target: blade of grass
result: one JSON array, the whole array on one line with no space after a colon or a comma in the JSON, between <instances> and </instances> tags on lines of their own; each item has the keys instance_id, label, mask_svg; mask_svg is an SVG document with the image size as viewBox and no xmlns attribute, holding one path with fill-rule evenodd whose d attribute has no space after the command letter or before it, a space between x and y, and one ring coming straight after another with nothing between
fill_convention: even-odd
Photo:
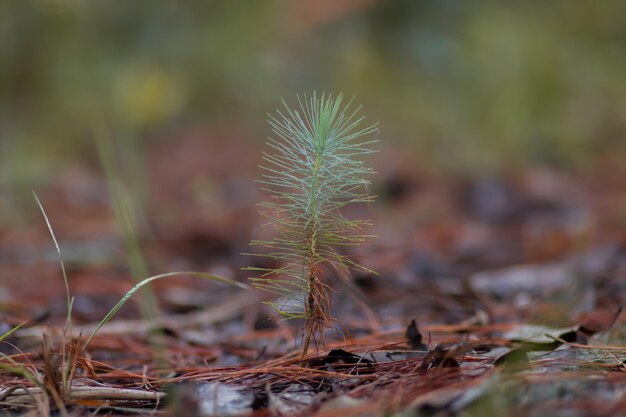
<instances>
[{"instance_id":1,"label":"blade of grass","mask_svg":"<svg viewBox=\"0 0 626 417\"><path fill-rule=\"evenodd\" d=\"M186 275L203 278L231 285L244 289L249 289L248 285L227 278L205 273L191 271L187 272L173 272L156 275L143 280L130 289L110 311L106 315L100 322L92 332L83 345L80 350L82 352L101 328L113 318L113 317L131 297L136 292L143 286L156 280L169 277Z\"/></svg>"},{"instance_id":2,"label":"blade of grass","mask_svg":"<svg viewBox=\"0 0 626 417\"><path fill-rule=\"evenodd\" d=\"M47 226L49 232L54 243L58 256L60 266L64 282L66 293L67 312L66 325L69 328L71 328L71 319L73 299L72 299L69 287L68 279L65 267L60 248L49 219L45 211L41 202L38 197L34 191L32 191L35 200L43 216Z\"/></svg>"},{"instance_id":3,"label":"blade of grass","mask_svg":"<svg viewBox=\"0 0 626 417\"><path fill-rule=\"evenodd\" d=\"M151 275L140 241L137 231L138 227L137 218L138 210L133 197L135 193L130 192L127 181L120 175L122 171L114 144L113 137L105 122L101 121L93 124L93 134L99 157L107 183L112 203L112 208L118 225L122 233L128 264L132 277L137 278ZM149 288L142 292L140 306L143 317L148 320L156 318L160 315L158 302L155 294Z\"/></svg>"},{"instance_id":4,"label":"blade of grass","mask_svg":"<svg viewBox=\"0 0 626 417\"><path fill-rule=\"evenodd\" d=\"M148 263L143 251L138 231L139 227L138 219L146 217L140 215L142 210L137 204L137 196L140 190L148 187L135 187L131 189L131 182L128 173L124 175L124 165L121 160L121 155L127 153L128 149L121 153L117 152L113 135L104 120L94 121L93 128L93 135L101 164L108 187L112 207L115 218L122 235L128 265L132 278L138 283L140 277L151 276ZM139 305L142 317L148 321L156 319L161 316L159 303L157 297L152 288L148 287L139 292ZM158 330L149 334L149 340L156 362L163 366L169 366L165 357L165 342L162 335Z\"/></svg>"},{"instance_id":5,"label":"blade of grass","mask_svg":"<svg viewBox=\"0 0 626 417\"><path fill-rule=\"evenodd\" d=\"M61 350L60 354L62 359L61 374L62 379L61 384L65 393L69 393L72 376L72 364L75 359L66 353L66 348L72 333L72 311L74 299L71 295L69 287L68 279L65 267L60 248L49 219L45 211L41 202L35 192L32 191L34 198L41 211L56 249L63 278L66 292L67 311L66 324L64 330L64 341L61 345Z\"/></svg>"},{"instance_id":6,"label":"blade of grass","mask_svg":"<svg viewBox=\"0 0 626 417\"><path fill-rule=\"evenodd\" d=\"M35 385L41 385L41 383L36 376L33 376L33 372L24 365L18 363L9 357L3 356L3 359L9 360L10 364L0 362L0 370L19 376L24 378Z\"/></svg>"},{"instance_id":7,"label":"blade of grass","mask_svg":"<svg viewBox=\"0 0 626 417\"><path fill-rule=\"evenodd\" d=\"M17 325L6 332L4 334L0 335L0 342L1 342L6 338L23 326L23 325L27 323L27 321L24 321L24 322Z\"/></svg>"}]
</instances>

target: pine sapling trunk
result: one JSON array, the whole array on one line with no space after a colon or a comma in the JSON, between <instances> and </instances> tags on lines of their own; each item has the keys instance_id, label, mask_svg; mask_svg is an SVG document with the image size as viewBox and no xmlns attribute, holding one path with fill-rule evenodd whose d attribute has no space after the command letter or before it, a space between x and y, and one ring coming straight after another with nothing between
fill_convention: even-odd
<instances>
[{"instance_id":1,"label":"pine sapling trunk","mask_svg":"<svg viewBox=\"0 0 626 417\"><path fill-rule=\"evenodd\" d=\"M317 262L317 226L313 225L309 233L310 239L308 258L309 265L307 273L307 285L308 295L305 304L305 313L307 317L305 322L302 353L306 355L312 342L317 346L323 343L324 330L332 325L332 321L330 318L330 288L323 281L323 273Z\"/></svg>"}]
</instances>

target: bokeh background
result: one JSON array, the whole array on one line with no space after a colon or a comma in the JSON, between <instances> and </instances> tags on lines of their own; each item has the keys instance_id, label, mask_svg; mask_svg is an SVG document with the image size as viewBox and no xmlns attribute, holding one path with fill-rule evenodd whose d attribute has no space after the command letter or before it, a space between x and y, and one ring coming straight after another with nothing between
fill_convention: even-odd
<instances>
[{"instance_id":1,"label":"bokeh background","mask_svg":"<svg viewBox=\"0 0 626 417\"><path fill-rule=\"evenodd\" d=\"M251 140L262 140L268 133L264 113L299 93L317 90L355 95L370 118L381 122L381 136L385 141L407 143L430 169L487 170L539 162L575 166L590 162L593 155L623 144L626 127L626 4L618 0L595 3L582 0L545 2L437 1L214 1L101 2L70 0L3 1L0 7L0 82L1 90L2 179L8 184L36 179L60 160L81 157L93 150L92 125L95 119L107 119L116 135L144 144L185 126L201 124L207 129L230 129Z\"/></svg>"},{"instance_id":2,"label":"bokeh background","mask_svg":"<svg viewBox=\"0 0 626 417\"><path fill-rule=\"evenodd\" d=\"M626 2L620 0L496 1L435 0L101 1L65 0L7 0L0 2L0 259L4 288L26 276L56 275L55 255L30 191L38 191L62 243L68 263L95 266L133 252L131 235L137 232L142 240L161 242L149 257L153 272L204 267L208 261L223 274L240 276L246 261L237 258L261 222L254 207L260 196L255 182L265 139L270 133L265 114L280 106L281 97L293 104L297 94L322 90L356 97L369 121L380 123L380 153L373 162L380 173L374 183L382 198L377 220L380 245L403 246L417 271L437 276L432 254L454 241L485 242L484 252L501 253L503 246L488 233L456 235L461 229L454 216L465 213L479 223L516 221L517 232L507 242L517 245L491 266L531 260L521 236L530 232L534 243L545 242L561 254L587 238L590 223L606 216L591 214L582 191L604 184L610 191L594 201L626 225L626 198L622 162L626 149ZM423 198L400 214L383 205L406 194L411 189ZM119 250L120 206L134 214L125 249ZM528 189L542 201L539 219L528 214ZM546 239L553 229L565 229L566 244ZM115 148L98 152L97 137ZM38 263L45 247L49 272ZM231 272L220 269L220 255ZM114 290L122 294L126 281ZM83 291L92 290L87 279Z\"/></svg>"}]
</instances>

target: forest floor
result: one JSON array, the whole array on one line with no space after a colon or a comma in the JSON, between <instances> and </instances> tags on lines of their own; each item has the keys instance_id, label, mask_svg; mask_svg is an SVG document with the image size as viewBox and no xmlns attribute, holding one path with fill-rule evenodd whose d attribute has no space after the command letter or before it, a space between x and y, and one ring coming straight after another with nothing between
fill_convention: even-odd
<instances>
[{"instance_id":1,"label":"forest floor","mask_svg":"<svg viewBox=\"0 0 626 417\"><path fill-rule=\"evenodd\" d=\"M6 217L16 220L0 225L0 334L26 321L0 344L0 414L28 415L317 416L626 416L626 319L621 311L626 292L626 166L607 155L602 171L567 172L545 167L533 167L496 176L463 179L425 174L406 150L386 149L376 156L375 204L356 208L351 215L372 217L377 237L353 254L379 275L358 274L350 284L339 279L333 301L333 314L340 322L325 344L300 357L298 324L274 319L272 311L262 301L266 295L192 277L171 278L154 283L161 313L150 320L141 318L141 296L136 296L101 330L84 351L78 344L133 285L128 268L128 252L112 212L106 181L91 164L74 162L50 176L37 191L60 244L73 300L71 335L66 330L66 294L53 242L33 200L31 210L20 213L30 200L2 196ZM128 183L146 192L135 201L143 257L153 275L173 271L203 271L245 282L249 276L241 268L261 261L244 255L249 241L272 233L257 213L256 203L264 198L254 182L262 146L243 145L227 138L209 138L192 131L174 140L163 139L145 153L145 177Z\"/></svg>"}]
</instances>

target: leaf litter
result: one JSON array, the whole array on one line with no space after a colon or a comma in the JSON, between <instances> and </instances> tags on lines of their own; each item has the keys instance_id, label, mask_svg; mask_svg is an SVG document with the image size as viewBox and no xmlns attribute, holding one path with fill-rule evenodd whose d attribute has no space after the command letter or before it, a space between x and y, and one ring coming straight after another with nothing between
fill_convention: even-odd
<instances>
[{"instance_id":1,"label":"leaf litter","mask_svg":"<svg viewBox=\"0 0 626 417\"><path fill-rule=\"evenodd\" d=\"M372 207L381 242L374 243L363 263L382 274L378 277L357 276L352 294L345 287L334 294L333 312L345 325L329 335L327 347L301 358L297 353L298 330L285 321L276 321L254 295L190 280L158 283L155 288L163 301L164 315L153 322L136 319L137 307L131 302L94 337L88 349L75 355L75 373L69 390L60 398L70 415L107 415L394 416L565 415L610 416L626 415L626 326L619 309L626 295L626 240L602 205L594 204L612 195L598 186L581 198L582 186L573 191L570 180L562 193L542 190L537 173L521 173L515 181L488 179L486 184L456 183L412 172L410 163L402 171L408 182L420 187ZM63 308L50 308L52 300L64 299L55 271L38 252L8 233L0 234L0 253L30 253L29 257L0 256L1 273L5 276L0 327L4 333L30 319L3 341L0 362L0 410L8 415L57 413L55 385L62 377L54 370L61 361ZM253 211L241 211L225 198L220 216L182 216L177 223L154 218L159 233L145 240L146 254L157 255L160 270L231 270L233 279L245 279L238 271L247 231L254 223ZM92 299L118 300L132 286L110 243L115 241L100 218L91 226L83 215L81 230L92 230L107 247L100 264L67 262L69 286L88 290ZM191 202L185 209L197 213L204 209L189 189L172 186L155 194L154 206L173 207L172 199ZM106 312L104 305L92 304L74 321L72 338L85 337ZM147 336L156 331L163 335L166 362L157 364ZM73 208L66 203L45 207L53 223L63 225ZM98 199L81 203L80 211L104 212ZM150 155L152 166L161 166L168 155L161 150ZM68 228L56 230L60 248L64 248ZM25 275L33 276L33 289L18 285ZM49 246L45 234L32 233L43 249ZM49 200L50 191L37 192L42 201L60 201L59 195ZM200 247L208 253L185 258L187 251ZM360 298L376 320L366 317ZM203 156L207 167L211 165L209 152ZM198 150L197 143L180 149ZM182 165L177 178L186 178ZM244 199L254 201L258 196L246 195ZM44 335L50 343L42 347ZM490 205L492 197L501 202Z\"/></svg>"}]
</instances>

